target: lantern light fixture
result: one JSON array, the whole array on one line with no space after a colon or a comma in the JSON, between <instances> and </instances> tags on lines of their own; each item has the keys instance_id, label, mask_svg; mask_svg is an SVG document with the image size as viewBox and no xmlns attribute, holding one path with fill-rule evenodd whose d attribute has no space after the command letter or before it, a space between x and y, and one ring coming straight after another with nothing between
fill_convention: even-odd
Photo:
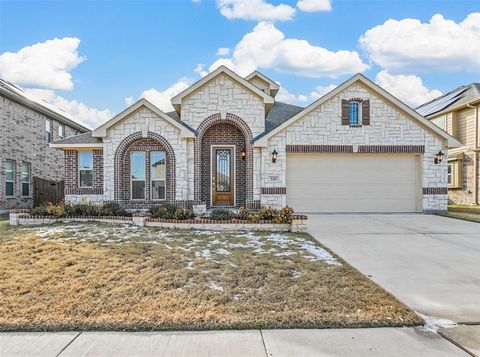
<instances>
[{"instance_id":1,"label":"lantern light fixture","mask_svg":"<svg viewBox=\"0 0 480 357\"><path fill-rule=\"evenodd\" d=\"M445 154L440 150L435 156L434 161L435 164L439 164L441 163L443 159Z\"/></svg>"},{"instance_id":2,"label":"lantern light fixture","mask_svg":"<svg viewBox=\"0 0 480 357\"><path fill-rule=\"evenodd\" d=\"M272 153L271 154L272 159L272 163L275 163L277 159L278 155L278 152L274 149Z\"/></svg>"},{"instance_id":3,"label":"lantern light fixture","mask_svg":"<svg viewBox=\"0 0 480 357\"><path fill-rule=\"evenodd\" d=\"M243 148L240 154L243 161L244 160L245 162L246 156L246 150L244 149Z\"/></svg>"}]
</instances>

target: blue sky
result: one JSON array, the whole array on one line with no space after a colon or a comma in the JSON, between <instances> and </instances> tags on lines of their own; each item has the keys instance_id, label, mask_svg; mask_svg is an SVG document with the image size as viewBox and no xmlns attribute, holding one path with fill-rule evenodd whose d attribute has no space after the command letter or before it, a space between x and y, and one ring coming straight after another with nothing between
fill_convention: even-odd
<instances>
[{"instance_id":1,"label":"blue sky","mask_svg":"<svg viewBox=\"0 0 480 357\"><path fill-rule=\"evenodd\" d=\"M25 88L60 107L91 126L122 110L142 95L155 102L161 109L168 110L167 98L193 82L220 63L227 63L240 73L256 68L280 83L287 92L280 93L280 100L306 106L327 90L349 78L353 73L360 71L413 106L463 84L480 81L480 6L478 1L356 1L303 0L304 6L294 1L250 0L184 1L1 1L0 6L0 76ZM230 52L221 56L216 55L219 48L229 48ZM430 21L435 14L443 15L435 21ZM373 28L377 30L364 37ZM442 28L451 28L443 34ZM54 44L46 41L58 39ZM386 21L396 20L387 26Z\"/></svg>"}]
</instances>

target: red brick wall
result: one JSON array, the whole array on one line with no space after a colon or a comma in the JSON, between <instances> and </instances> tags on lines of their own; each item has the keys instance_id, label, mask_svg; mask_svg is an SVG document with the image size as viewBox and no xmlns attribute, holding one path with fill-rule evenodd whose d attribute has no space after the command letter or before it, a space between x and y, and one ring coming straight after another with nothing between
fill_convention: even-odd
<instances>
[{"instance_id":1,"label":"red brick wall","mask_svg":"<svg viewBox=\"0 0 480 357\"><path fill-rule=\"evenodd\" d=\"M240 154L246 147L246 142L243 134L237 127L229 123L217 123L206 130L203 136L201 151L201 199L210 205L211 187L211 145L235 145L236 151L236 156L235 160L236 164L236 200L237 206L246 206L246 161L242 159Z\"/></svg>"},{"instance_id":2,"label":"red brick wall","mask_svg":"<svg viewBox=\"0 0 480 357\"><path fill-rule=\"evenodd\" d=\"M65 195L84 195L103 194L103 149L95 149L93 152L93 188L82 188L78 187L78 151L74 150L64 150L65 166Z\"/></svg>"}]
</instances>

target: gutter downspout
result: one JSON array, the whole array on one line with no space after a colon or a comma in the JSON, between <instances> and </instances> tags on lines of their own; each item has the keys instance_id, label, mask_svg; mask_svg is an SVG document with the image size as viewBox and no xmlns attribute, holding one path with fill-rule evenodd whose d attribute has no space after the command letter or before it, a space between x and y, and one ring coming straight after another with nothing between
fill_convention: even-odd
<instances>
[{"instance_id":1,"label":"gutter downspout","mask_svg":"<svg viewBox=\"0 0 480 357\"><path fill-rule=\"evenodd\" d=\"M479 182L480 178L479 171L479 153L480 149L479 136L479 131L480 127L479 120L479 104L475 105L467 104L467 107L475 109L475 116L474 114L475 122L475 133L474 144L475 142L474 149L474 202L477 206L479 203Z\"/></svg>"}]
</instances>

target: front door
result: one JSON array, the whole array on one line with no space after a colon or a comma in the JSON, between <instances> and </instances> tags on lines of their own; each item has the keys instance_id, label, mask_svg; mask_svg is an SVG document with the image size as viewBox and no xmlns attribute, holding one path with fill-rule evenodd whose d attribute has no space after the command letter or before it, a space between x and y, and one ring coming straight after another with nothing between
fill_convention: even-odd
<instances>
[{"instance_id":1,"label":"front door","mask_svg":"<svg viewBox=\"0 0 480 357\"><path fill-rule=\"evenodd\" d=\"M234 152L234 147L213 147L212 150L212 206L234 206L235 202L234 199L235 195L234 170L235 161Z\"/></svg>"}]
</instances>

